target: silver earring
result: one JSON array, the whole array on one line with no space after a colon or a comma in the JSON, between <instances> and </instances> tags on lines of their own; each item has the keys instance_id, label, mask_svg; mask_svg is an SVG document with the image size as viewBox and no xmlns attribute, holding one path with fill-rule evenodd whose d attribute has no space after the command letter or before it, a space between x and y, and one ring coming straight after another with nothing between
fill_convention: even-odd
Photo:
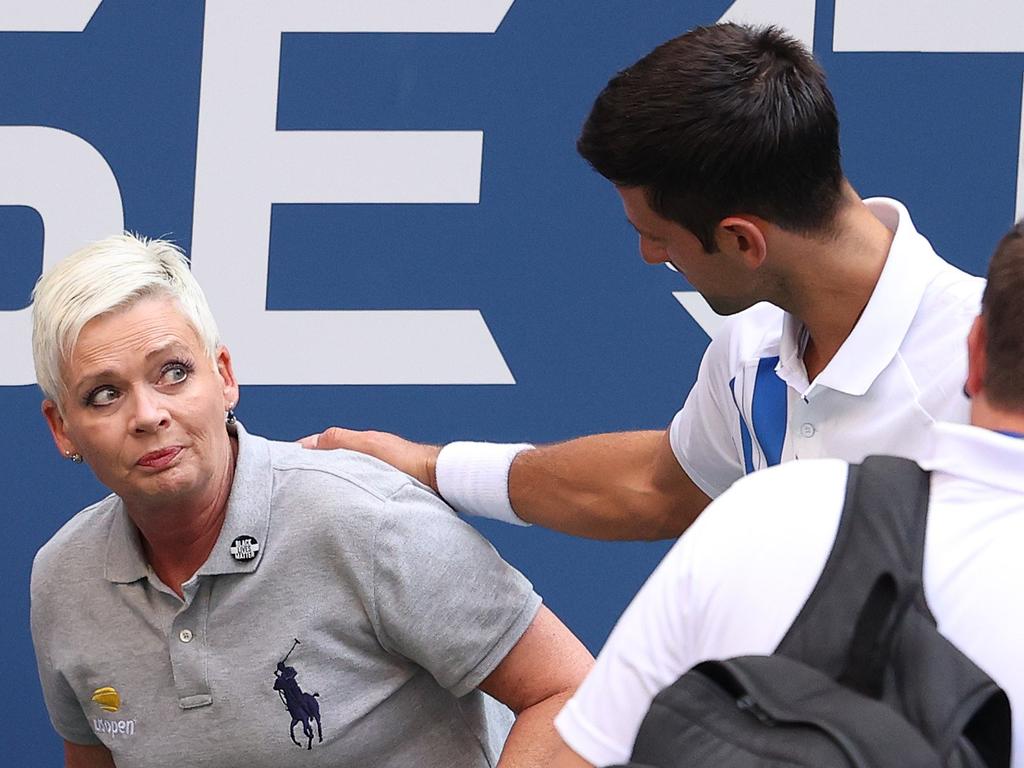
<instances>
[{"instance_id":1,"label":"silver earring","mask_svg":"<svg viewBox=\"0 0 1024 768\"><path fill-rule=\"evenodd\" d=\"M81 454L70 450L65 450L64 452L66 457L74 463L79 464L83 463L83 458Z\"/></svg>"},{"instance_id":2,"label":"silver earring","mask_svg":"<svg viewBox=\"0 0 1024 768\"><path fill-rule=\"evenodd\" d=\"M225 420L226 424L230 426L236 424L236 418L235 414L233 410L234 403L230 403L226 412Z\"/></svg>"}]
</instances>

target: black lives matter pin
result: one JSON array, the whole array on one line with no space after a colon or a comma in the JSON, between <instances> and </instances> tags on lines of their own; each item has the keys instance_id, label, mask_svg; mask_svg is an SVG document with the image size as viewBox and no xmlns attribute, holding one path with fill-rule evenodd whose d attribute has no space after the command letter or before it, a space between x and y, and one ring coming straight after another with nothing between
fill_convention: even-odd
<instances>
[{"instance_id":1,"label":"black lives matter pin","mask_svg":"<svg viewBox=\"0 0 1024 768\"><path fill-rule=\"evenodd\" d=\"M233 540L230 549L231 555L238 561L247 561L255 558L259 550L260 546L257 540L251 536L239 536Z\"/></svg>"}]
</instances>

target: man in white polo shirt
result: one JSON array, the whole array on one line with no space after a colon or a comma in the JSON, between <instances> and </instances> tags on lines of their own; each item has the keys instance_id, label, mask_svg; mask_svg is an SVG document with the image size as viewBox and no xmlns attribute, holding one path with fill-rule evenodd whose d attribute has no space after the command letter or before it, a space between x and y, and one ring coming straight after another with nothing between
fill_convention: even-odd
<instances>
[{"instance_id":1,"label":"man in white polo shirt","mask_svg":"<svg viewBox=\"0 0 1024 768\"><path fill-rule=\"evenodd\" d=\"M836 110L822 72L804 46L776 30L724 24L696 29L666 43L612 79L597 99L577 144L581 155L616 186L646 262L673 265L721 314L733 314L705 354L695 386L667 430L589 436L547 447L457 442L441 448L410 443L392 435L332 429L303 441L309 447L358 449L386 460L431 486L459 511L545 526L578 535L610 539L677 537L711 500L744 474L794 458L834 457L856 462L871 452L918 457L934 420L965 421L968 412L961 391L966 368L961 343L976 312L983 282L943 262L915 229L906 208L891 199L860 200L841 171Z\"/></svg>"},{"instance_id":2,"label":"man in white polo shirt","mask_svg":"<svg viewBox=\"0 0 1024 768\"><path fill-rule=\"evenodd\" d=\"M832 548L844 502L848 464L829 459L810 462L794 462L745 478L716 500L672 549L620 619L588 677L555 721L567 745L556 764L559 768L619 763L629 758L637 732L655 694L700 661L774 652L815 586ZM1008 694L1013 710L1014 768L1024 767L1024 670L1019 653L1024 644L1024 618L1018 608L1024 585L1024 559L1019 555L1024 532L1024 219L999 243L992 261L980 316L968 337L970 424L937 424L930 431L931 442L918 462L932 473L924 561L924 593L941 632L992 677Z\"/></svg>"}]
</instances>

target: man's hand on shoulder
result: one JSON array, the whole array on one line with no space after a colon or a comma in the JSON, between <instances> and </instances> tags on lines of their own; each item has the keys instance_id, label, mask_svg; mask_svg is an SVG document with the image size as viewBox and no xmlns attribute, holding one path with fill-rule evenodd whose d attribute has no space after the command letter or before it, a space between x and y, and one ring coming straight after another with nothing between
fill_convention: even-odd
<instances>
[{"instance_id":1,"label":"man's hand on shoulder","mask_svg":"<svg viewBox=\"0 0 1024 768\"><path fill-rule=\"evenodd\" d=\"M514 522L511 518L578 536L614 540L656 539L680 536L709 502L708 496L689 478L674 455L668 431L636 431L587 436L530 450L522 450L523 444L456 442L446 446L442 466L443 494L437 484L437 465L441 447L414 443L390 433L332 428L300 440L304 447L326 449L344 448L372 455L407 473L434 490L459 512Z\"/></svg>"},{"instance_id":2,"label":"man's hand on shoulder","mask_svg":"<svg viewBox=\"0 0 1024 768\"><path fill-rule=\"evenodd\" d=\"M338 427L330 427L322 432L302 438L298 442L305 448L322 450L347 449L363 453L379 459L410 475L437 492L436 475L436 460L441 447L411 442L395 434L384 432L351 430Z\"/></svg>"}]
</instances>

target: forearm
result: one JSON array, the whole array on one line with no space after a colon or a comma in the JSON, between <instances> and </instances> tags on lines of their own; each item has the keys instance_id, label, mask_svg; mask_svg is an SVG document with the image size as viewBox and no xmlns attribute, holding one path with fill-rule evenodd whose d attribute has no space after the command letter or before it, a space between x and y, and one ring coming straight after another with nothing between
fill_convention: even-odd
<instances>
[{"instance_id":1,"label":"forearm","mask_svg":"<svg viewBox=\"0 0 1024 768\"><path fill-rule=\"evenodd\" d=\"M107 748L101 745L79 745L64 740L65 768L116 768L111 754Z\"/></svg>"},{"instance_id":2,"label":"forearm","mask_svg":"<svg viewBox=\"0 0 1024 768\"><path fill-rule=\"evenodd\" d=\"M574 535L610 540L670 538L681 534L710 501L688 477L674 456L667 432L643 431L595 435L517 453L523 446L456 442L443 448L414 443L392 434L331 428L301 440L306 447L354 449L382 459L431 487L460 512L515 522L516 518Z\"/></svg>"},{"instance_id":3,"label":"forearm","mask_svg":"<svg viewBox=\"0 0 1024 768\"><path fill-rule=\"evenodd\" d=\"M562 742L553 725L554 718L581 683L593 665L593 659L588 651L543 604L527 630L503 661L479 686L481 690L507 706L516 714L516 720L506 742L499 764L500 768L517 768L521 766L548 766Z\"/></svg>"},{"instance_id":4,"label":"forearm","mask_svg":"<svg viewBox=\"0 0 1024 768\"><path fill-rule=\"evenodd\" d=\"M525 521L571 534L600 539L654 539L678 536L707 504L709 499L689 480L676 461L664 432L644 431L589 436L519 454L511 466L508 487L513 510Z\"/></svg>"},{"instance_id":5,"label":"forearm","mask_svg":"<svg viewBox=\"0 0 1024 768\"><path fill-rule=\"evenodd\" d=\"M519 713L509 734L498 763L498 768L531 768L535 766L549 766L556 753L562 745L562 741L553 724L554 718L572 695L571 691L565 691L543 700Z\"/></svg>"}]
</instances>

